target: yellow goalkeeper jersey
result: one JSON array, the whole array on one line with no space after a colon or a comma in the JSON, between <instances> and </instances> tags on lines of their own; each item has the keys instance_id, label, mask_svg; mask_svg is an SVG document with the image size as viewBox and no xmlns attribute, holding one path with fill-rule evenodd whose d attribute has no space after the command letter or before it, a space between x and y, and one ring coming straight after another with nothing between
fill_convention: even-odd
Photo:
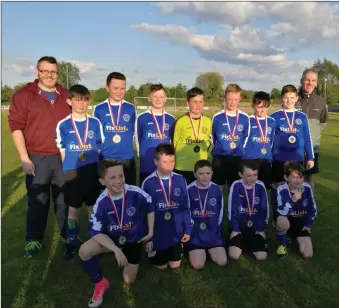
<instances>
[{"instance_id":1,"label":"yellow goalkeeper jersey","mask_svg":"<svg viewBox=\"0 0 339 308\"><path fill-rule=\"evenodd\" d=\"M208 150L211 145L211 119L206 116L202 116L201 120L199 136L197 136L198 132L200 119L192 119L194 130L192 127L191 121L188 113L178 119L175 125L174 131L173 142L176 151L175 160L175 169L182 171L194 171L194 166L197 161L201 159L208 159ZM196 141L196 135L198 138Z\"/></svg>"}]
</instances>

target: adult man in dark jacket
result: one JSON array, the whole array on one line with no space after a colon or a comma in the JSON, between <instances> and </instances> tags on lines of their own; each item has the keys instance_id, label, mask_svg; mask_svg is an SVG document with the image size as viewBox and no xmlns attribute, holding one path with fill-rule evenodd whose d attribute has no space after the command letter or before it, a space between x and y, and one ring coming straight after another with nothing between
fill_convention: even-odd
<instances>
[{"instance_id":1,"label":"adult man in dark jacket","mask_svg":"<svg viewBox=\"0 0 339 308\"><path fill-rule=\"evenodd\" d=\"M54 57L45 56L38 60L36 69L37 79L16 92L13 96L9 111L8 118L11 134L22 164L23 170L26 175L26 184L28 203L26 234L27 244L24 251L24 256L28 258L34 257L42 248L42 241L46 227L50 201L50 191L52 191L52 196L56 218L62 236L64 237L67 218L67 209L62 192L63 182L62 164L59 151L56 146L55 137L57 123L72 111L66 102L68 91L57 83L58 77L58 64Z\"/></svg>"},{"instance_id":2,"label":"adult man in dark jacket","mask_svg":"<svg viewBox=\"0 0 339 308\"><path fill-rule=\"evenodd\" d=\"M320 149L320 141L321 133L325 127L327 123L328 119L328 114L327 105L325 99L317 94L316 95L316 90L318 78L318 74L315 70L311 69L305 69L302 75L301 82L301 88L299 92L299 100L296 105L295 108L300 111L304 112L307 116L309 120L309 124L315 158L315 163L313 168L306 171L305 179L312 187L314 192L314 180L312 177L312 175L319 172L319 165L318 161Z\"/></svg>"}]
</instances>

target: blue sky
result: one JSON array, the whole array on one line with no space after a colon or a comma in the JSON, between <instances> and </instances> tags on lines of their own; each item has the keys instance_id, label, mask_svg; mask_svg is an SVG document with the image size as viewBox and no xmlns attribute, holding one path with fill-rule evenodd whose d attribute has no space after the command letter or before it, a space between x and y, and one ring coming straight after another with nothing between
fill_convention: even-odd
<instances>
[{"instance_id":1,"label":"blue sky","mask_svg":"<svg viewBox=\"0 0 339 308\"><path fill-rule=\"evenodd\" d=\"M275 3L240 3L223 4L195 3L105 2L2 2L2 84L14 85L34 78L33 68L37 59L44 55L53 55L59 60L74 61L81 69L81 82L92 89L103 86L108 73L112 71L122 71L127 75L129 84L139 85L144 82L162 82L167 85L173 85L180 81L191 87L200 71L219 71L225 78L225 83L236 82L244 88L269 90L276 86L280 88L285 83L297 83L303 68L310 65L318 58L327 58L338 63L339 37L338 3L296 3L281 7Z\"/></svg>"}]
</instances>

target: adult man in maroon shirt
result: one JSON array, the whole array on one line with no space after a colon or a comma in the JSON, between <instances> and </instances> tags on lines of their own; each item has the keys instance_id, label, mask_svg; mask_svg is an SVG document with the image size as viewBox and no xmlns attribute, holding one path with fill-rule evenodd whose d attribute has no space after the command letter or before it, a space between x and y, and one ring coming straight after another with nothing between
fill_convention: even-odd
<instances>
[{"instance_id":1,"label":"adult man in maroon shirt","mask_svg":"<svg viewBox=\"0 0 339 308\"><path fill-rule=\"evenodd\" d=\"M58 64L54 57L45 56L38 60L36 69L37 79L16 92L12 97L12 101L9 110L8 118L11 134L22 164L23 170L26 175L26 184L28 203L28 207L26 231L26 238L27 244L24 250L24 256L28 258L34 257L42 248L42 241L46 227L50 201L50 191L52 191L52 196L57 223L62 237L65 237L65 230L67 219L67 209L62 192L63 178L61 158L55 142L56 128L57 123L72 111L66 102L68 91L57 83L58 77Z\"/></svg>"}]
</instances>

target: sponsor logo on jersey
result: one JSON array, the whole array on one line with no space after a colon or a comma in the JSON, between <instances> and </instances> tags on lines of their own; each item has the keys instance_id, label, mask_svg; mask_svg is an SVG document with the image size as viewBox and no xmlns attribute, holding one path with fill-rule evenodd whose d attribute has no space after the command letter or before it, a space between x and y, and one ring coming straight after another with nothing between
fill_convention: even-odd
<instances>
[{"instance_id":1,"label":"sponsor logo on jersey","mask_svg":"<svg viewBox=\"0 0 339 308\"><path fill-rule=\"evenodd\" d=\"M125 126L120 126L122 125L117 126L117 127L116 131L115 128L112 126L108 124L106 125L105 126L105 131L108 132L116 132L114 131L120 132L124 132L128 131L128 128Z\"/></svg>"}]
</instances>

